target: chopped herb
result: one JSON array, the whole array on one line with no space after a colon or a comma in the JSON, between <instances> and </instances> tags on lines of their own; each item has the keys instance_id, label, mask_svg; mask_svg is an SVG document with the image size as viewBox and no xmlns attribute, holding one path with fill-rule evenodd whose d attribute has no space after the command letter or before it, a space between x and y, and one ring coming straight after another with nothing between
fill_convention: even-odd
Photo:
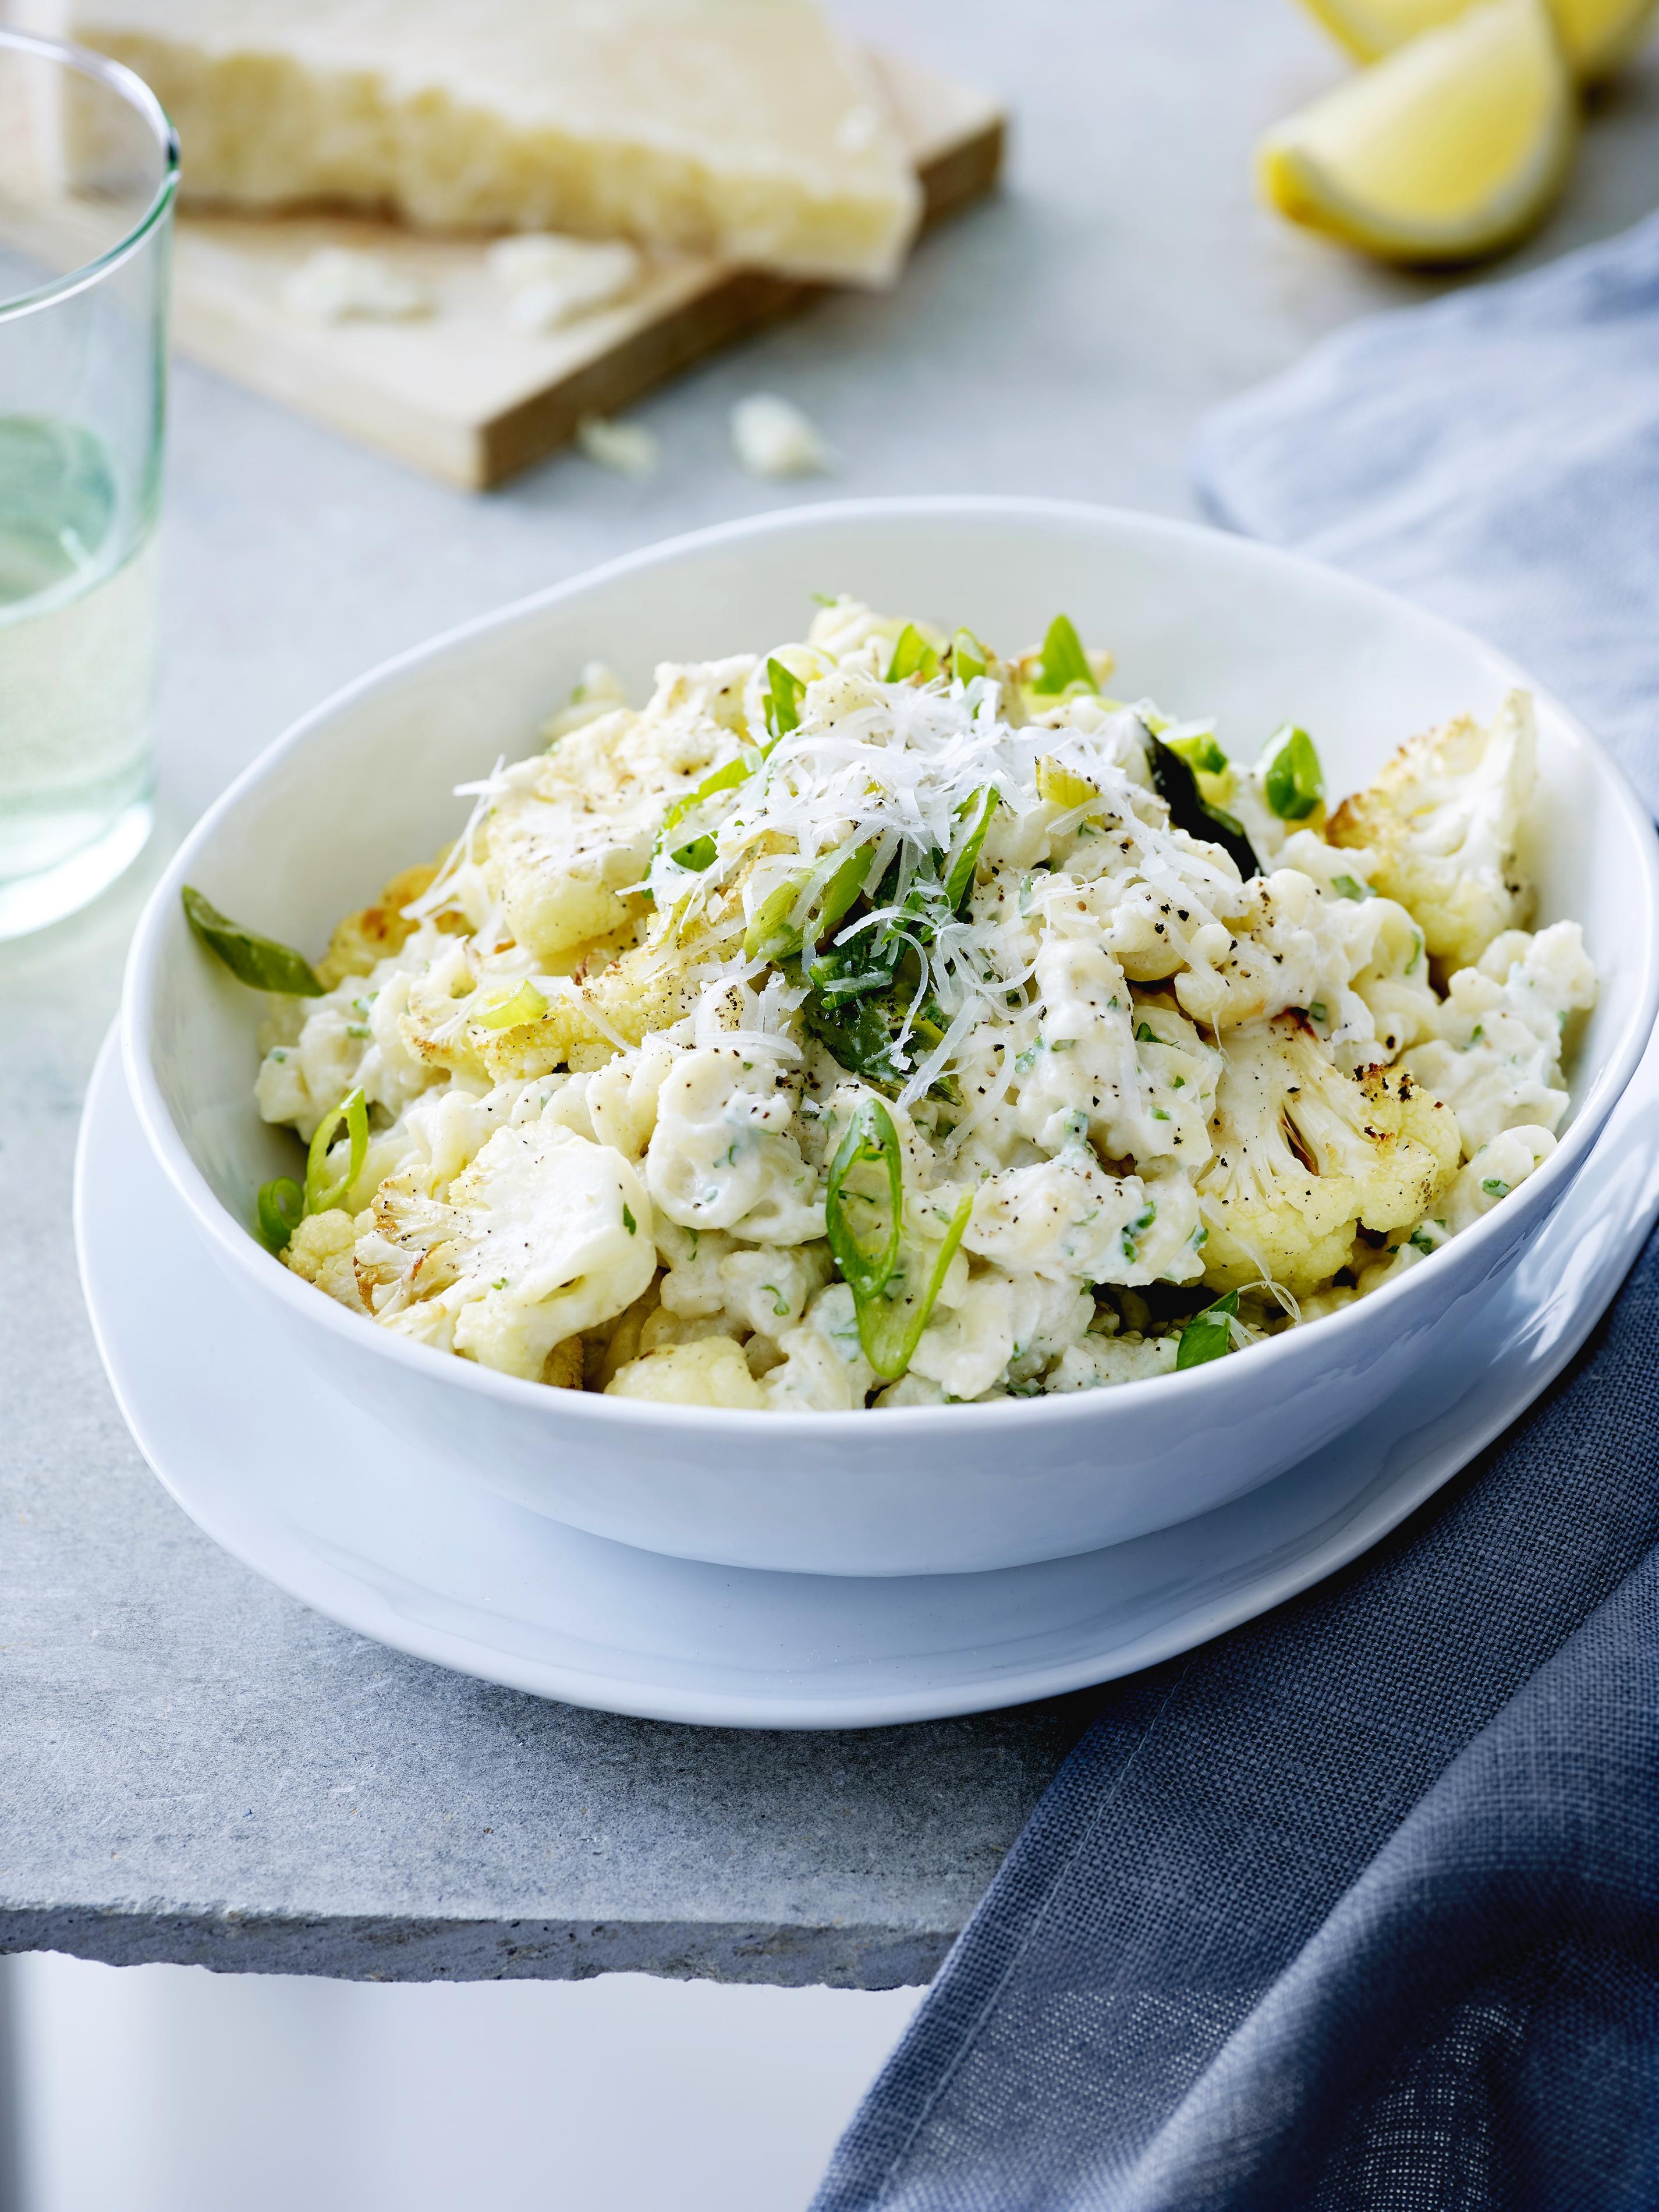
<instances>
[{"instance_id":1,"label":"chopped herb","mask_svg":"<svg viewBox=\"0 0 1659 2212\"><path fill-rule=\"evenodd\" d=\"M1186 1322L1180 1338L1176 1360L1177 1370L1207 1363L1226 1354L1231 1347L1232 1322L1237 1313L1239 1293L1235 1288Z\"/></svg>"},{"instance_id":2,"label":"chopped herb","mask_svg":"<svg viewBox=\"0 0 1659 2212\"><path fill-rule=\"evenodd\" d=\"M273 1254L279 1255L287 1247L306 1212L304 1194L299 1183L289 1177L278 1177L258 1187L256 1201L258 1228L261 1239Z\"/></svg>"},{"instance_id":3,"label":"chopped herb","mask_svg":"<svg viewBox=\"0 0 1659 2212\"><path fill-rule=\"evenodd\" d=\"M1287 722L1273 733L1265 749L1262 787L1269 809L1283 821L1301 821L1311 815L1322 801L1324 794L1322 771L1316 748L1305 730Z\"/></svg>"},{"instance_id":4,"label":"chopped herb","mask_svg":"<svg viewBox=\"0 0 1659 2212\"><path fill-rule=\"evenodd\" d=\"M1154 1106L1150 1110L1151 1118L1167 1122L1170 1120L1170 1116L1165 1109Z\"/></svg>"},{"instance_id":5,"label":"chopped herb","mask_svg":"<svg viewBox=\"0 0 1659 2212\"><path fill-rule=\"evenodd\" d=\"M492 1290L499 1291L504 1289L507 1285L508 1278L503 1277L493 1282L490 1286Z\"/></svg>"},{"instance_id":6,"label":"chopped herb","mask_svg":"<svg viewBox=\"0 0 1659 2212\"><path fill-rule=\"evenodd\" d=\"M718 855L716 838L705 832L673 851L671 856L676 865L690 872L702 872L713 865Z\"/></svg>"},{"instance_id":7,"label":"chopped herb","mask_svg":"<svg viewBox=\"0 0 1659 2212\"><path fill-rule=\"evenodd\" d=\"M836 596L815 591L811 595L816 604L823 607L835 607L839 602Z\"/></svg>"},{"instance_id":8,"label":"chopped herb","mask_svg":"<svg viewBox=\"0 0 1659 2212\"><path fill-rule=\"evenodd\" d=\"M1308 1011L1312 1019L1317 1022L1323 1023L1328 1020L1328 1009L1323 1002L1316 1000L1310 1002Z\"/></svg>"},{"instance_id":9,"label":"chopped herb","mask_svg":"<svg viewBox=\"0 0 1659 2212\"><path fill-rule=\"evenodd\" d=\"M1144 1021L1138 1024L1134 1034L1134 1042L1161 1042L1158 1034Z\"/></svg>"},{"instance_id":10,"label":"chopped herb","mask_svg":"<svg viewBox=\"0 0 1659 2212\"><path fill-rule=\"evenodd\" d=\"M198 890L186 884L180 894L186 921L194 933L240 981L252 988L289 996L321 996L326 988L301 954L281 943L252 931L222 915Z\"/></svg>"},{"instance_id":11,"label":"chopped herb","mask_svg":"<svg viewBox=\"0 0 1659 2212\"><path fill-rule=\"evenodd\" d=\"M1171 1079L1170 1087L1174 1090L1179 1090L1185 1087L1185 1077L1177 1074Z\"/></svg>"},{"instance_id":12,"label":"chopped herb","mask_svg":"<svg viewBox=\"0 0 1659 2212\"><path fill-rule=\"evenodd\" d=\"M1030 686L1034 692L1044 696L1061 695L1076 684L1093 693L1099 690L1076 629L1069 618L1062 614L1054 617L1046 634L1042 649L1040 671Z\"/></svg>"},{"instance_id":13,"label":"chopped herb","mask_svg":"<svg viewBox=\"0 0 1659 2212\"><path fill-rule=\"evenodd\" d=\"M631 1236L635 1235L637 1229L637 1222L625 1200L622 1206L622 1220L626 1232Z\"/></svg>"},{"instance_id":14,"label":"chopped herb","mask_svg":"<svg viewBox=\"0 0 1659 2212\"><path fill-rule=\"evenodd\" d=\"M788 1316L793 1309L775 1285L769 1284L761 1286L763 1291L769 1293L774 1301L772 1310L775 1316L781 1317Z\"/></svg>"},{"instance_id":15,"label":"chopped herb","mask_svg":"<svg viewBox=\"0 0 1659 2212\"><path fill-rule=\"evenodd\" d=\"M1332 878L1332 887L1342 898L1363 903L1373 896L1370 889L1351 874L1342 873Z\"/></svg>"},{"instance_id":16,"label":"chopped herb","mask_svg":"<svg viewBox=\"0 0 1659 2212\"><path fill-rule=\"evenodd\" d=\"M1483 1179L1480 1188L1484 1193L1495 1199L1501 1199L1510 1194L1511 1187L1507 1182L1497 1177Z\"/></svg>"},{"instance_id":17,"label":"chopped herb","mask_svg":"<svg viewBox=\"0 0 1659 2212\"><path fill-rule=\"evenodd\" d=\"M347 1034L352 1038L361 1040L368 1038L371 1034L370 1027L366 1024L359 1022L348 1024Z\"/></svg>"},{"instance_id":18,"label":"chopped herb","mask_svg":"<svg viewBox=\"0 0 1659 2212\"><path fill-rule=\"evenodd\" d=\"M1437 1249L1435 1241L1430 1237L1424 1225L1419 1225L1407 1241L1411 1246L1425 1254L1431 1254Z\"/></svg>"}]
</instances>

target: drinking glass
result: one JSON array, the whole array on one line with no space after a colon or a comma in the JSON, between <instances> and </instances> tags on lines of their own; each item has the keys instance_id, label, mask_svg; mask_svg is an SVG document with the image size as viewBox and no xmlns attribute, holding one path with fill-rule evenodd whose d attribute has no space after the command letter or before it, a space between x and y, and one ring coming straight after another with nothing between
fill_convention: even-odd
<instances>
[{"instance_id":1,"label":"drinking glass","mask_svg":"<svg viewBox=\"0 0 1659 2212\"><path fill-rule=\"evenodd\" d=\"M150 829L153 775L149 723L155 632L155 538L164 413L170 221L178 173L177 141L155 98L132 73L98 56L21 33L0 30L0 939L33 930L87 903L137 856Z\"/></svg>"}]
</instances>

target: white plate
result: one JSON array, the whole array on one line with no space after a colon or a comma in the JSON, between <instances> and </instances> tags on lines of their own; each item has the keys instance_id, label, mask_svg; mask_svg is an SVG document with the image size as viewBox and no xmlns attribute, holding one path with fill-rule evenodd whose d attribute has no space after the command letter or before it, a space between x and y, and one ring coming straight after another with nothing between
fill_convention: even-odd
<instances>
[{"instance_id":1,"label":"white plate","mask_svg":"<svg viewBox=\"0 0 1659 2212\"><path fill-rule=\"evenodd\" d=\"M313 1375L291 1366L274 1377L265 1345L209 1259L138 1127L112 1037L102 1050L90 1089L77 1159L76 1210L80 1267L95 1334L120 1407L144 1455L186 1514L234 1556L313 1608L389 1646L497 1683L578 1705L664 1720L728 1726L840 1728L945 1717L1047 1697L1129 1673L1206 1641L1316 1582L1372 1545L1505 1427L1571 1358L1613 1297L1659 1209L1659 1042L1650 1048L1593 1155L1496 1303L1435 1346L1410 1386L1351 1432L1267 1486L1198 1519L1088 1555L981 1574L865 1580L724 1568L647 1553L580 1533L438 1474Z\"/></svg>"}]
</instances>

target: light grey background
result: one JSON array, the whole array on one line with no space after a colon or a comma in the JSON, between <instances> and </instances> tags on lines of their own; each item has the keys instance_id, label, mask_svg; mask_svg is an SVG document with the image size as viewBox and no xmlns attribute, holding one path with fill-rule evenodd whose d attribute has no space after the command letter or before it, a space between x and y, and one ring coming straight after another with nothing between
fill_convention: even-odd
<instances>
[{"instance_id":1,"label":"light grey background","mask_svg":"<svg viewBox=\"0 0 1659 2212\"><path fill-rule=\"evenodd\" d=\"M1007 191L927 242L893 295L836 298L692 375L638 410L663 441L661 473L636 485L566 457L487 500L453 495L187 368L175 380L167 529L162 834L151 860L89 914L0 956L0 1942L306 1972L443 1978L605 1967L886 1985L930 1972L1086 1716L1088 1700L943 1726L829 1737L722 1736L572 1712L408 1662L317 1620L222 1556L167 1502L120 1427L88 1337L68 1234L70 1160L82 1090L117 999L124 942L164 844L290 719L379 659L456 622L659 536L806 497L959 489L1041 492L1186 512L1183 455L1195 417L1356 313L1425 297L1434 284L1375 269L1283 226L1252 203L1247 150L1260 128L1342 73L1343 62L1287 0L847 0L855 26L1002 90L1016 116ZM35 1959L20 1972L37 2212L112 2212L107 2177L128 2160L120 2212L257 2205L659 2204L651 2082L702 2083L678 2205L791 2206L909 1999L642 1984L399 1991L212 1981L174 1967L113 1980L99 1968ZM1659 201L1659 67L1652 56L1598 106L1567 203L1522 263L1623 226ZM726 442L729 404L763 387L805 404L840 453L836 478L775 488L742 477ZM223 2121L167 2147L150 2123L188 2081L208 2084ZM465 2190L442 2157L370 2152L443 2140L471 2159ZM434 2136L446 2065L474 2086ZM525 2054L582 2094L533 2095ZM260 2079L290 2124L257 2130ZM282 1374L249 1419L283 1419Z\"/></svg>"}]
</instances>

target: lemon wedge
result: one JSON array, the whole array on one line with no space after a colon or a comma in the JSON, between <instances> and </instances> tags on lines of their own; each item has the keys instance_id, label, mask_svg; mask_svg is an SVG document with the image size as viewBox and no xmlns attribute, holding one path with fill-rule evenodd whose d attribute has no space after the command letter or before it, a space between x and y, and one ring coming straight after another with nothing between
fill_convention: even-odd
<instances>
[{"instance_id":1,"label":"lemon wedge","mask_svg":"<svg viewBox=\"0 0 1659 2212\"><path fill-rule=\"evenodd\" d=\"M1551 10L1566 56L1577 75L1586 81L1604 78L1631 58L1643 42L1659 9L1659 0L1550 0ZM1427 30L1446 24L1466 11L1470 0L1305 0L1310 12L1361 61L1374 61Z\"/></svg>"},{"instance_id":2,"label":"lemon wedge","mask_svg":"<svg viewBox=\"0 0 1659 2212\"><path fill-rule=\"evenodd\" d=\"M1265 198L1288 217L1390 259L1410 263L1465 261L1510 244L1534 225L1550 207L1563 180L1577 132L1577 100L1544 0L1484 0L1443 27L1429 30L1266 134L1257 149L1257 179Z\"/></svg>"}]
</instances>

